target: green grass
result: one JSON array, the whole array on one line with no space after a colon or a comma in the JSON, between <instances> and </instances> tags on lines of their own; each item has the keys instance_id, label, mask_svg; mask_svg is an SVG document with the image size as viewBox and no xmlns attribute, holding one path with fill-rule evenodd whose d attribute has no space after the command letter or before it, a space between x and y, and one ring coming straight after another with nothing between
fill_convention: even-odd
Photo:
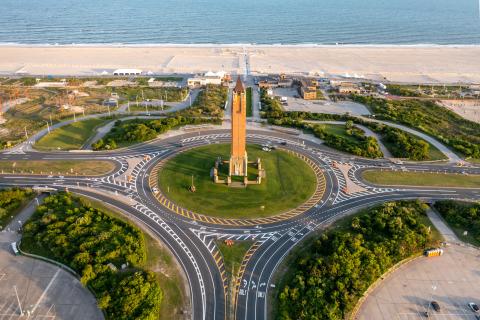
<instances>
[{"instance_id":1,"label":"green grass","mask_svg":"<svg viewBox=\"0 0 480 320\"><path fill-rule=\"evenodd\" d=\"M447 187L479 188L480 188L480 175L445 174L439 173L413 172L386 171L372 170L367 170L362 173L362 177L369 182L380 185L393 185L416 186Z\"/></svg>"},{"instance_id":2,"label":"green grass","mask_svg":"<svg viewBox=\"0 0 480 320\"><path fill-rule=\"evenodd\" d=\"M327 132L325 133L336 135L346 139L352 142L357 142L359 141L355 136L347 134L345 125L341 124L319 124L319 126L323 128Z\"/></svg>"},{"instance_id":3,"label":"green grass","mask_svg":"<svg viewBox=\"0 0 480 320\"><path fill-rule=\"evenodd\" d=\"M430 143L428 144L430 145L429 152L429 161L446 160L447 158L444 153L443 153L436 147Z\"/></svg>"},{"instance_id":4,"label":"green grass","mask_svg":"<svg viewBox=\"0 0 480 320\"><path fill-rule=\"evenodd\" d=\"M252 87L247 87L246 92L246 108L247 106L246 112L246 116L248 117L252 117L253 115L253 110L252 105L253 107L253 102Z\"/></svg>"},{"instance_id":5,"label":"green grass","mask_svg":"<svg viewBox=\"0 0 480 320\"><path fill-rule=\"evenodd\" d=\"M5 173L26 173L30 174L57 175L80 175L93 176L106 174L114 170L115 166L113 162L107 161L74 160L20 160L14 161L0 160L0 172Z\"/></svg>"},{"instance_id":6,"label":"green grass","mask_svg":"<svg viewBox=\"0 0 480 320\"><path fill-rule=\"evenodd\" d=\"M226 271L230 277L234 276L236 277L239 270L241 264L246 253L249 249L253 243L253 241L237 241L231 246L229 246L223 242L217 241L217 245L222 255Z\"/></svg>"},{"instance_id":7,"label":"green grass","mask_svg":"<svg viewBox=\"0 0 480 320\"><path fill-rule=\"evenodd\" d=\"M316 99L319 100L325 100L325 97L322 91L317 89L316 94Z\"/></svg>"},{"instance_id":8,"label":"green grass","mask_svg":"<svg viewBox=\"0 0 480 320\"><path fill-rule=\"evenodd\" d=\"M215 159L220 155L224 161L229 159L230 144L214 144L207 146L195 148L180 154L168 161L159 173L159 186L166 197L183 207L199 213L222 218L255 218L271 216L294 208L309 199L316 187L316 178L312 169L302 160L284 151L276 150L269 152L262 151L260 146L254 145L249 145L247 150L250 161L255 161L259 156L266 171L266 177L260 185L250 185L246 188L229 187L223 184L214 184L210 177L210 171L214 164ZM188 190L193 175L197 192L193 193Z\"/></svg>"},{"instance_id":9,"label":"green grass","mask_svg":"<svg viewBox=\"0 0 480 320\"><path fill-rule=\"evenodd\" d=\"M36 149L43 150L76 150L81 148L95 132L95 129L103 124L108 120L96 118L95 119L91 119L75 122L57 129L48 134L43 137L34 145Z\"/></svg>"},{"instance_id":10,"label":"green grass","mask_svg":"<svg viewBox=\"0 0 480 320\"><path fill-rule=\"evenodd\" d=\"M416 137L417 138L429 144L428 160L425 161L433 161L446 160L447 158L440 150L433 145L426 141L420 138ZM393 146L392 142L391 142L386 141L386 139L381 139L382 142L388 150L392 151L390 150L394 147ZM411 160L409 161L413 161L415 160Z\"/></svg>"},{"instance_id":11,"label":"green grass","mask_svg":"<svg viewBox=\"0 0 480 320\"><path fill-rule=\"evenodd\" d=\"M464 228L452 225L452 224L447 222L448 225L459 239L464 242L475 246L480 247L480 241L475 238L472 233L468 229L470 228ZM466 236L465 234L464 236L464 231L468 231Z\"/></svg>"},{"instance_id":12,"label":"green grass","mask_svg":"<svg viewBox=\"0 0 480 320\"><path fill-rule=\"evenodd\" d=\"M98 202L82 197L86 203L108 214L125 222L136 225L141 231L145 240L147 258L145 264L138 266L156 273L155 274L164 294L158 319L165 320L179 320L184 318L180 314L180 310L184 308L186 304L186 297L183 288L183 279L171 253L166 249L158 239L154 239L149 233L144 231L145 226L129 219L125 216L117 211Z\"/></svg>"},{"instance_id":13,"label":"green grass","mask_svg":"<svg viewBox=\"0 0 480 320\"><path fill-rule=\"evenodd\" d=\"M12 210L7 210L4 215L0 215L0 230L2 230L12 221L13 221L18 214L34 199L35 195L35 194L32 193L25 196L25 198L21 200L21 202L18 207ZM1 191L0 189L0 193L1 195Z\"/></svg>"},{"instance_id":14,"label":"green grass","mask_svg":"<svg viewBox=\"0 0 480 320\"><path fill-rule=\"evenodd\" d=\"M472 163L475 163L480 164L480 159L471 158L469 158L467 159L465 160Z\"/></svg>"}]
</instances>

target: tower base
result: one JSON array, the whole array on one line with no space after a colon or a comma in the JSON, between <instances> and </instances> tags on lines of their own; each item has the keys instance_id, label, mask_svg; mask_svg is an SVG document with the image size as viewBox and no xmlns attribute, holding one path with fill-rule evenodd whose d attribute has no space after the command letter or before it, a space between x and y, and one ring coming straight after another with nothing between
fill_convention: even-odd
<instances>
[{"instance_id":1,"label":"tower base","mask_svg":"<svg viewBox=\"0 0 480 320\"><path fill-rule=\"evenodd\" d=\"M246 177L247 176L248 166L248 160L246 152L244 157L233 157L235 156L230 157L229 164L229 175L232 176L242 176Z\"/></svg>"}]
</instances>

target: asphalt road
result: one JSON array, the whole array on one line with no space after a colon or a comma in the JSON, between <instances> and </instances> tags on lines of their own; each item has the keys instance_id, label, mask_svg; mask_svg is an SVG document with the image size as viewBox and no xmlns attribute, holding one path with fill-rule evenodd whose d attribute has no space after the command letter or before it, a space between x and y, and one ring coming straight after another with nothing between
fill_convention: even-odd
<instances>
[{"instance_id":1,"label":"asphalt road","mask_svg":"<svg viewBox=\"0 0 480 320\"><path fill-rule=\"evenodd\" d=\"M17 174L13 175L0 175L0 186L45 186L60 190L68 190L109 204L124 213L142 222L146 228L151 229L172 251L187 275L191 299L192 319L226 319L225 281L222 277L221 267L215 260L213 239L254 240L258 246L246 264L238 289L235 310L236 319L266 319L268 315L269 299L272 277L283 258L304 238L313 232L318 232L329 223L360 208L395 199L480 199L480 189L440 188L406 188L373 186L362 180L361 173L365 169L380 168L394 170L480 174L480 167L458 167L451 163L434 164L422 163L398 165L384 159L374 160L359 158L337 152L316 143L284 133L265 130L249 130L247 138L249 143L272 143L301 154L310 159L323 170L327 186L322 198L315 206L289 219L261 225L221 225L208 222L196 221L172 211L160 204L151 191L148 179L157 162L184 149L202 145L229 141L229 130L210 130L195 132L141 144L117 151L80 153L68 152L43 153L24 150L20 153L0 153L0 160L48 160L69 159L108 160L116 163L115 171L109 175L98 177L66 177ZM348 178L363 187L365 191L349 194L342 191L346 184L344 175L334 166L334 162L352 164ZM132 178L129 182L122 178L129 169ZM131 159L138 159L132 171L128 167Z\"/></svg>"}]
</instances>

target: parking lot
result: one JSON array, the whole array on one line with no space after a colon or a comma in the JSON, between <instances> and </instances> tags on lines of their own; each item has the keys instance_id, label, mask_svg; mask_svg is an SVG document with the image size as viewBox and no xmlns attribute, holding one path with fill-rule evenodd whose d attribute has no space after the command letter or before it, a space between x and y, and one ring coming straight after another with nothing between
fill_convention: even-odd
<instances>
[{"instance_id":1,"label":"parking lot","mask_svg":"<svg viewBox=\"0 0 480 320\"><path fill-rule=\"evenodd\" d=\"M299 97L295 97L300 95L295 88L277 88L273 90L274 96L287 97L287 104L282 107L287 111L301 111L334 114L343 114L348 113L352 115L370 115L369 110L364 105L350 101L343 101L335 102L328 100L305 100Z\"/></svg>"},{"instance_id":2,"label":"parking lot","mask_svg":"<svg viewBox=\"0 0 480 320\"><path fill-rule=\"evenodd\" d=\"M450 244L446 247L442 256L429 258L421 257L399 268L380 283L366 299L355 319L370 320L387 320L394 319L403 320L426 319L424 313L428 311L430 319L437 319L448 320L459 319L472 320L476 319L476 315L468 306L469 301L480 305L480 250L460 243L446 236L444 228L437 227ZM440 307L440 312L433 311L430 305L430 301L437 301Z\"/></svg>"},{"instance_id":3,"label":"parking lot","mask_svg":"<svg viewBox=\"0 0 480 320\"><path fill-rule=\"evenodd\" d=\"M98 308L94 297L75 277L51 264L24 256L14 256L9 245L18 239L18 235L13 232L0 232L0 320L35 319L50 319L81 320L85 319L98 320L103 319L103 314ZM21 309L25 315L21 317Z\"/></svg>"}]
</instances>

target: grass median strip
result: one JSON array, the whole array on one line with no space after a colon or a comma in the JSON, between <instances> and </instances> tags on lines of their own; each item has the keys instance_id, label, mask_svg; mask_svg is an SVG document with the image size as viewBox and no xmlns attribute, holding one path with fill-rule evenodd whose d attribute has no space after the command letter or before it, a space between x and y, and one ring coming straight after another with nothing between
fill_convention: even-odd
<instances>
[{"instance_id":1,"label":"grass median strip","mask_svg":"<svg viewBox=\"0 0 480 320\"><path fill-rule=\"evenodd\" d=\"M105 123L107 120L99 118L78 121L54 130L42 138L35 144L35 148L41 150L71 150L80 149L95 132L95 128Z\"/></svg>"},{"instance_id":2,"label":"grass median strip","mask_svg":"<svg viewBox=\"0 0 480 320\"><path fill-rule=\"evenodd\" d=\"M0 169L2 174L31 174L54 175L79 175L92 176L108 174L115 169L115 163L108 161L76 160L22 160L12 161L0 160Z\"/></svg>"},{"instance_id":3,"label":"grass median strip","mask_svg":"<svg viewBox=\"0 0 480 320\"><path fill-rule=\"evenodd\" d=\"M378 170L367 170L362 173L362 177L368 182L379 185L393 185L416 186L445 187L479 188L480 188L480 175L449 174L439 173L417 172L382 171Z\"/></svg>"},{"instance_id":4,"label":"grass median strip","mask_svg":"<svg viewBox=\"0 0 480 320\"><path fill-rule=\"evenodd\" d=\"M252 92L252 87L248 87L246 90L246 108L247 106L246 112L246 116L248 117L252 117L253 115L253 102L252 97L253 99Z\"/></svg>"}]
</instances>

